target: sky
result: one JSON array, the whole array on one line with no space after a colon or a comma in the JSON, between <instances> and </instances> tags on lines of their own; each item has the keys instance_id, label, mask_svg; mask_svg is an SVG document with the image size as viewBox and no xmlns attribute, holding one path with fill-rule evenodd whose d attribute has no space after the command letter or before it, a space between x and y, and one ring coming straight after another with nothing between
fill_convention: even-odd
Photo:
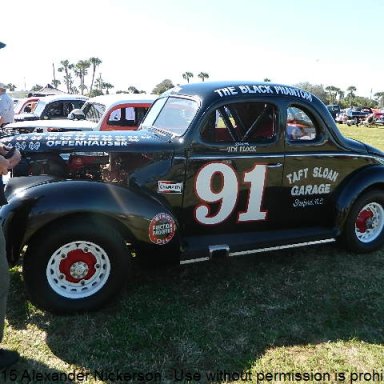
<instances>
[{"instance_id":1,"label":"sky","mask_svg":"<svg viewBox=\"0 0 384 384\"><path fill-rule=\"evenodd\" d=\"M185 83L182 73L191 72L195 75L189 82L202 81L196 76L201 72L209 73L209 80L229 80L262 81L267 78L274 82L290 85L306 82L316 85L335 86L343 90L355 85L359 96L371 97L377 92L384 92L384 51L383 47L384 1L380 0L260 0L23 0L2 2L0 41L8 45L0 51L0 82L16 84L18 90L29 89L36 84L45 85L53 80L53 66L56 70L56 78L63 83L58 87L64 90L62 74L57 71L61 61L66 59L73 63L98 56L102 61L95 76L101 75L103 80L114 85L113 91L126 90L131 86L148 92L165 79L169 79L175 84ZM85 83L90 83L90 75Z\"/></svg>"}]
</instances>

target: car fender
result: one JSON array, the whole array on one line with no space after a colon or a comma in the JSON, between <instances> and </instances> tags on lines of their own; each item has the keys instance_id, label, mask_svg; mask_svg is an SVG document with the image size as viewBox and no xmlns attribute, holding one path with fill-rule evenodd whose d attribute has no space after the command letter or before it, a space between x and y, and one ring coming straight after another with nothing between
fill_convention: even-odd
<instances>
[{"instance_id":1,"label":"car fender","mask_svg":"<svg viewBox=\"0 0 384 384\"><path fill-rule=\"evenodd\" d=\"M335 208L336 212L335 221L336 226L341 232L350 211L355 201L366 191L375 187L383 190L384 194L384 165L376 165L374 166L370 165L352 174L340 185L339 190L340 191L335 198Z\"/></svg>"},{"instance_id":2,"label":"car fender","mask_svg":"<svg viewBox=\"0 0 384 384\"><path fill-rule=\"evenodd\" d=\"M154 196L116 184L84 180L66 180L50 179L45 182L18 188L9 196L9 203L0 210L0 217L6 234L10 233L17 238L8 239L9 246L13 248L8 250L13 263L17 258L18 253L22 248L38 232L48 230L50 225L55 222L73 216L97 215L115 223L128 235L127 240L133 241L140 249L155 255L170 254L177 256L180 248L177 221L168 207ZM106 231L111 230L106 227Z\"/></svg>"}]
</instances>

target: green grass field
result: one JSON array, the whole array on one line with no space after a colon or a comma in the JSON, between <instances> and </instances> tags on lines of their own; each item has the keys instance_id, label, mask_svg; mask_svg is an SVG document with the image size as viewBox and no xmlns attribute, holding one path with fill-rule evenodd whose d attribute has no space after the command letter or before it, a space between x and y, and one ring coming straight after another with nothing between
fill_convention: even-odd
<instances>
[{"instance_id":1,"label":"green grass field","mask_svg":"<svg viewBox=\"0 0 384 384\"><path fill-rule=\"evenodd\" d=\"M217 264L204 263L179 268L141 273L130 282L120 298L99 312L81 315L60 317L38 310L26 300L19 266L12 269L12 283L9 301L4 347L18 350L23 358L13 369L0 373L0 382L11 383L59 382L94 383L140 382L183 383L231 382L268 383L363 383L384 381L384 250L366 255L350 254L334 245L330 245L233 259ZM340 127L343 133L384 149L384 128Z\"/></svg>"}]
</instances>

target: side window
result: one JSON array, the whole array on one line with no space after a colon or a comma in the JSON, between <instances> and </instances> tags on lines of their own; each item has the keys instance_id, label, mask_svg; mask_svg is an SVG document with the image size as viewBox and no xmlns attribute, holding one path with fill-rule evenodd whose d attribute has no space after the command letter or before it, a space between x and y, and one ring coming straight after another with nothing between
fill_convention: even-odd
<instances>
[{"instance_id":1,"label":"side window","mask_svg":"<svg viewBox=\"0 0 384 384\"><path fill-rule=\"evenodd\" d=\"M137 107L127 107L125 108L120 108L112 111L109 116L108 120L108 124L111 125L127 127L135 127L139 126L148 109L149 108Z\"/></svg>"},{"instance_id":2,"label":"side window","mask_svg":"<svg viewBox=\"0 0 384 384\"><path fill-rule=\"evenodd\" d=\"M272 104L256 102L243 102L224 105L211 112L206 122L203 127L201 134L204 141L220 143L237 142L268 143L274 141L276 134L276 109Z\"/></svg>"},{"instance_id":3,"label":"side window","mask_svg":"<svg viewBox=\"0 0 384 384\"><path fill-rule=\"evenodd\" d=\"M296 106L290 106L287 110L287 114L286 135L287 141L292 142L308 141L312 141L316 140L318 135L315 122L310 116L309 114L302 109Z\"/></svg>"},{"instance_id":4,"label":"side window","mask_svg":"<svg viewBox=\"0 0 384 384\"><path fill-rule=\"evenodd\" d=\"M47 106L46 115L51 119L60 118L64 116L63 113L63 102L53 102Z\"/></svg>"}]
</instances>

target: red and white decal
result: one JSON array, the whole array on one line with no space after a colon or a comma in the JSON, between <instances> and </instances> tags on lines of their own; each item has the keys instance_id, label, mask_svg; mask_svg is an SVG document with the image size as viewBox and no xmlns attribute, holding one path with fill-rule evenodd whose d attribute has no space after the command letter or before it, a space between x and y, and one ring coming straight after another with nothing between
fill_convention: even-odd
<instances>
[{"instance_id":1,"label":"red and white decal","mask_svg":"<svg viewBox=\"0 0 384 384\"><path fill-rule=\"evenodd\" d=\"M205 164L198 172L195 179L195 191L201 203L197 205L194 212L197 222L207 225L213 225L222 223L231 215L235 208L237 203L239 192L239 178L233 168L226 164L219 162ZM249 184L249 193L246 211L238 213L238 222L266 220L267 211L261 211L262 200L265 184L267 166L264 164L257 164L250 170L241 174L241 182ZM221 177L221 187L215 190L213 188L213 177ZM219 203L220 207L213 215L209 203Z\"/></svg>"},{"instance_id":2,"label":"red and white decal","mask_svg":"<svg viewBox=\"0 0 384 384\"><path fill-rule=\"evenodd\" d=\"M171 241L175 234L176 229L176 225L174 220L169 214L165 213L158 213L151 221L149 227L149 237L152 242L158 245L162 245L166 244Z\"/></svg>"}]
</instances>

